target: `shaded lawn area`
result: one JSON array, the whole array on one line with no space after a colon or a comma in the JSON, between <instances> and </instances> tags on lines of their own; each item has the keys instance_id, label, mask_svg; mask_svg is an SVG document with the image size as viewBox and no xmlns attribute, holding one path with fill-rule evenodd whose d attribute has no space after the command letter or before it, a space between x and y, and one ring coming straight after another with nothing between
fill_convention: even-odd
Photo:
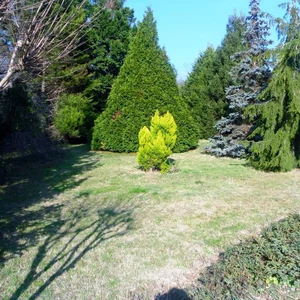
<instances>
[{"instance_id":1,"label":"shaded lawn area","mask_svg":"<svg viewBox=\"0 0 300 300\"><path fill-rule=\"evenodd\" d=\"M181 288L187 286L197 279L199 271L216 259L218 253L228 246L259 232L262 227L291 213L299 213L300 183L300 171L296 170L283 174L259 172L248 167L243 160L221 159L203 154L198 149L185 153L171 155L178 162L174 173L164 175L154 172L144 173L137 168L136 155L101 152L89 152L86 146L74 146L65 150L62 156L51 161L37 162L30 160L7 159L2 161L8 171L0 180L0 291L2 299L94 299L128 299L143 295L147 299L173 288Z\"/></svg>"}]
</instances>

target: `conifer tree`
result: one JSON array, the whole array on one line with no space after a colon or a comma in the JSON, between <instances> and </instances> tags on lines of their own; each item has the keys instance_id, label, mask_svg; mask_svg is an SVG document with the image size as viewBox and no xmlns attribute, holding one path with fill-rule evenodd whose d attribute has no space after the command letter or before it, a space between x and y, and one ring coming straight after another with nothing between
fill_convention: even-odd
<instances>
[{"instance_id":1,"label":"conifer tree","mask_svg":"<svg viewBox=\"0 0 300 300\"><path fill-rule=\"evenodd\" d=\"M234 83L234 82L230 74L231 69L238 63L232 60L232 56L236 53L247 49L243 42L243 36L245 32L246 28L245 23L245 19L244 15L238 15L234 14L229 17L227 27L226 34L220 46L216 49L216 53L214 63L214 70L215 75L212 81L215 81L214 88L211 92L215 100L218 104L218 109L216 112L216 121L220 119L223 116L228 114L228 103L227 103L225 90Z\"/></svg>"},{"instance_id":2,"label":"conifer tree","mask_svg":"<svg viewBox=\"0 0 300 300\"><path fill-rule=\"evenodd\" d=\"M215 130L214 128L215 120L214 112L216 109L217 104L211 96L210 92L215 87L211 86L216 82L213 81L214 77L213 63L215 56L215 51L211 46L206 49L206 51L200 54L200 56L194 65L193 70L184 84L182 88L182 94L184 98L187 103L191 113L200 131L200 135L199 137L204 139L210 137L214 134Z\"/></svg>"},{"instance_id":3,"label":"conifer tree","mask_svg":"<svg viewBox=\"0 0 300 300\"><path fill-rule=\"evenodd\" d=\"M102 10L103 0L94 0L96 1L86 3L85 12L85 19L92 15L98 15L93 21L93 26L88 27L82 37L76 50L71 53L63 61L53 64L51 72L48 75L49 78L59 78L59 80L49 80L47 90L53 91L62 90L72 98L75 94L76 102L69 103L69 112L81 110L81 114L87 112L80 109L87 104L86 99L90 99L94 112L92 115L94 119L98 114L104 110L109 93L112 85L117 76L127 54L129 42L133 30L134 14L133 10L127 7L123 7L124 1L115 1L112 9ZM53 121L60 134L64 136L66 140L70 140L70 134L66 134L66 128L70 128L68 124L63 125L61 121L68 120L64 117L59 118L60 122L57 121L57 116L63 116L67 111L58 94L57 101L53 103ZM80 130L80 141L88 140L90 132L94 122L89 111L89 114L83 117L90 122L84 122L84 130ZM53 89L53 84L62 87Z\"/></svg>"},{"instance_id":4,"label":"conifer tree","mask_svg":"<svg viewBox=\"0 0 300 300\"><path fill-rule=\"evenodd\" d=\"M152 116L150 130L145 125L139 132L139 147L137 155L137 160L142 170L148 171L151 169L157 170L161 170L162 173L165 173L169 171L171 166L168 163L168 156L172 154L172 150L176 143L176 134L177 126L172 115L168 112L164 115L160 117L158 109L153 117Z\"/></svg>"},{"instance_id":5,"label":"conifer tree","mask_svg":"<svg viewBox=\"0 0 300 300\"><path fill-rule=\"evenodd\" d=\"M258 98L262 103L248 107L246 113L253 120L257 120L257 127L253 132L251 136L259 141L253 143L250 148L251 154L249 158L250 163L255 167L267 171L288 171L300 165L300 75L299 71L300 63L300 37L299 8L300 0L294 0L286 5L287 15L291 17L288 23L281 21L278 28L284 44L279 46L277 50L279 60L269 85Z\"/></svg>"},{"instance_id":6,"label":"conifer tree","mask_svg":"<svg viewBox=\"0 0 300 300\"><path fill-rule=\"evenodd\" d=\"M244 26L242 22L245 19L241 16L234 15L229 18L226 35L222 42L221 46L215 50L210 46L201 54L195 63L191 72L181 89L182 94L197 125L200 131L200 138L210 138L216 131L214 127L217 120L219 120L226 110L225 94L224 89L229 86L231 82L231 78L228 73L233 65L230 56L236 53L237 50L243 50L242 39L242 34L244 30Z\"/></svg>"},{"instance_id":7,"label":"conifer tree","mask_svg":"<svg viewBox=\"0 0 300 300\"><path fill-rule=\"evenodd\" d=\"M246 139L253 124L248 124L244 117L244 111L246 107L254 103L257 96L266 86L271 74L268 60L264 55L268 46L272 42L266 39L269 35L269 27L259 6L260 0L250 0L250 9L249 14L246 19L246 30L244 34L243 40L247 50L239 52L234 55L234 59L240 62L233 68L231 73L235 84L226 89L226 96L229 103L229 114L226 118L222 118L216 125L217 133L211 140L211 144L206 150L215 155L220 156L243 157L246 152L246 148L242 142Z\"/></svg>"},{"instance_id":8,"label":"conifer tree","mask_svg":"<svg viewBox=\"0 0 300 300\"><path fill-rule=\"evenodd\" d=\"M81 44L76 51L71 54L65 62L65 69L57 75L63 78L63 84L65 92L70 93L80 93L84 96L92 99L98 113L103 111L112 85L118 74L126 56L133 27L134 21L134 11L127 7L123 7L123 1L117 1L112 10L105 10L101 9L102 0L97 0L88 6L87 11L87 15L92 14L97 14L98 16L93 22L93 26L87 30L85 35L81 39Z\"/></svg>"},{"instance_id":9,"label":"conifer tree","mask_svg":"<svg viewBox=\"0 0 300 300\"><path fill-rule=\"evenodd\" d=\"M193 119L188 112L187 107L179 95L179 91L176 82L176 76L172 67L169 62L165 51L159 47L156 26L152 12L149 8L146 12L143 20L138 26L137 32L131 41L128 53L118 76L112 87L111 92L109 96L106 110L101 114L95 122L91 147L95 150L102 149L119 152L136 152L138 149L138 134L141 127L149 125L150 118L157 109L162 113L170 112L173 116L178 127L177 140L174 151L184 151L197 146L198 140L198 133L195 125Z\"/></svg>"}]
</instances>

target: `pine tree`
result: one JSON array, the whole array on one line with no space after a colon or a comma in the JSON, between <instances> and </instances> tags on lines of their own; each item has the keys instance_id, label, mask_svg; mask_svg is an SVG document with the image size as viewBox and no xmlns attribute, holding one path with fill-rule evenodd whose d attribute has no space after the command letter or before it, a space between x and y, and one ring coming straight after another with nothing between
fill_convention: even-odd
<instances>
[{"instance_id":1,"label":"pine tree","mask_svg":"<svg viewBox=\"0 0 300 300\"><path fill-rule=\"evenodd\" d=\"M72 108L69 104L70 109L77 111L79 107L84 107L86 103L86 98L90 99L93 105L94 112L93 116L95 117L104 110L111 87L118 74L123 63L128 50L129 43L133 29L134 17L134 13L132 9L123 6L124 1L116 1L113 9L103 10L103 0L98 0L86 3L85 12L85 18L91 15L97 15L97 18L93 19L92 26L88 27L85 33L81 38L78 48L74 51L65 59L53 65L52 71L47 77L59 78L58 82L55 82L64 92L72 97L75 95L77 100L82 100L82 103L77 102ZM61 135L63 135L69 141L70 135L66 133L66 128L70 128L69 125L64 126L61 122L57 123L57 116L63 114L59 112L62 108L58 100L54 107L53 121ZM80 139L87 140L90 131L94 121L84 122L86 128L81 130ZM90 120L91 116L90 113L83 118ZM48 82L48 90L51 86L53 82ZM59 88L53 89L52 87L51 91L59 90ZM61 121L67 118L60 118ZM67 111L65 107L62 111Z\"/></svg>"},{"instance_id":2,"label":"pine tree","mask_svg":"<svg viewBox=\"0 0 300 300\"><path fill-rule=\"evenodd\" d=\"M197 146L198 140L198 133L194 123L193 119L189 114L185 102L181 99L177 85L175 72L169 62L165 51L159 47L156 26L152 11L148 8L143 20L138 26L137 32L131 41L128 54L117 78L113 85L109 96L106 110L101 114L95 122L93 133L92 146L93 150L102 149L120 152L136 152L138 149L138 134L141 127L149 125L150 118L157 109L162 113L170 112L173 116L178 127L177 140L174 151L184 151Z\"/></svg>"},{"instance_id":3,"label":"pine tree","mask_svg":"<svg viewBox=\"0 0 300 300\"><path fill-rule=\"evenodd\" d=\"M250 149L251 153L249 160L251 165L259 169L267 171L288 171L300 165L300 75L299 71L300 63L300 38L299 7L300 1L293 0L286 5L287 13L290 17L290 22L286 23L282 21L279 25L279 31L285 44L279 46L277 50L278 56L278 63L274 71L271 82L268 86L258 98L262 103L248 107L246 113L251 119L257 121L257 127L253 132L251 136L259 141L253 143Z\"/></svg>"},{"instance_id":4,"label":"pine tree","mask_svg":"<svg viewBox=\"0 0 300 300\"><path fill-rule=\"evenodd\" d=\"M222 42L221 46L215 50L210 46L201 54L195 63L191 72L181 89L182 94L197 125L200 131L200 138L210 138L216 131L214 127L217 120L219 120L226 110L225 94L224 89L230 85L231 81L231 77L227 74L233 65L233 63L229 58L238 50L242 50L242 33L244 29L242 22L244 17L234 15L229 18L226 35Z\"/></svg>"},{"instance_id":5,"label":"pine tree","mask_svg":"<svg viewBox=\"0 0 300 300\"><path fill-rule=\"evenodd\" d=\"M86 56L88 54L86 61L86 72L85 76L81 76L77 82L86 82L82 92L85 96L91 98L95 104L98 112L102 112L105 108L107 99L114 81L118 75L127 53L130 39L134 22L134 11L127 7L123 7L123 1L116 6L113 11L102 10L98 18L94 21L92 29L88 31L86 38L87 42L83 45L85 49L81 52Z\"/></svg>"},{"instance_id":6,"label":"pine tree","mask_svg":"<svg viewBox=\"0 0 300 300\"><path fill-rule=\"evenodd\" d=\"M269 27L259 6L260 0L250 0L250 9L249 14L246 19L246 29L243 40L247 50L239 52L234 55L234 59L239 61L238 65L233 68L231 73L235 84L226 89L226 96L229 103L229 114L227 118L223 118L217 123L216 128L218 132L211 140L211 144L206 150L215 155L220 156L243 157L246 152L246 146L241 142L246 139L253 124L248 124L244 116L244 111L246 107L254 103L257 96L266 86L271 74L270 69L269 62L265 55L268 45L272 44L267 39L269 32Z\"/></svg>"}]
</instances>

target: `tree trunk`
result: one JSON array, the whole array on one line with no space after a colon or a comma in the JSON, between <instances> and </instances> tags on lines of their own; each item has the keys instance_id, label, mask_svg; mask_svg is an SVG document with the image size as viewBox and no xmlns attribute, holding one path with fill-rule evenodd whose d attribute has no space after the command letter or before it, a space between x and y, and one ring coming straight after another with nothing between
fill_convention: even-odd
<instances>
[{"instance_id":1,"label":"tree trunk","mask_svg":"<svg viewBox=\"0 0 300 300\"><path fill-rule=\"evenodd\" d=\"M23 60L19 58L18 57L18 53L21 48L22 48L23 44L23 40L18 40L12 53L7 71L4 77L1 79L0 84L0 90L4 90L11 86L11 80L14 74L15 74L18 72L23 70Z\"/></svg>"}]
</instances>

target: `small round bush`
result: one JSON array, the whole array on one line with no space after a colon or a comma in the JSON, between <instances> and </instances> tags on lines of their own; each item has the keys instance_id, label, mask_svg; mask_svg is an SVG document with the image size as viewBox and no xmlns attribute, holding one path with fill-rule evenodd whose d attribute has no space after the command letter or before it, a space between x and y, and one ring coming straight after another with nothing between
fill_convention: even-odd
<instances>
[{"instance_id":1,"label":"small round bush","mask_svg":"<svg viewBox=\"0 0 300 300\"><path fill-rule=\"evenodd\" d=\"M143 170L148 171L151 169L159 170L163 173L168 172L170 167L167 162L168 156L172 154L172 150L176 143L176 134L177 126L173 117L168 111L164 116L160 116L157 110L155 114L152 118L151 123L150 130L145 126L140 130L139 135L139 148L137 156L138 163Z\"/></svg>"},{"instance_id":2,"label":"small round bush","mask_svg":"<svg viewBox=\"0 0 300 300\"><path fill-rule=\"evenodd\" d=\"M66 94L61 96L58 103L57 110L54 120L55 126L62 136L69 140L76 139L86 139L92 122L93 116L93 105L90 99L85 97L81 95L70 94L68 95Z\"/></svg>"}]
</instances>

